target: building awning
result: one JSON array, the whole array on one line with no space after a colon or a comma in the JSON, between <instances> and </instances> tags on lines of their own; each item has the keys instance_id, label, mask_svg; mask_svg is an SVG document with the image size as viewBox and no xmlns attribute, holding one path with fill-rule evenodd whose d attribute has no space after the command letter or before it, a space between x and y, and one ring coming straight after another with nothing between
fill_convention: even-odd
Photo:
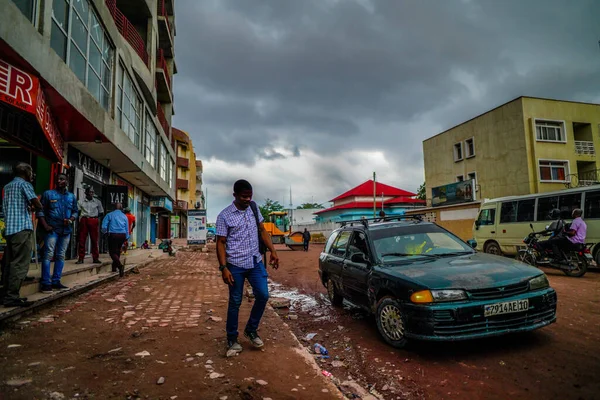
<instances>
[{"instance_id":1,"label":"building awning","mask_svg":"<svg viewBox=\"0 0 600 400\"><path fill-rule=\"evenodd\" d=\"M39 78L20 69L0 58L0 116L2 120L0 133L7 140L50 159L62 162L64 142L56 124L55 119L48 105L45 94L41 85Z\"/></svg>"}]
</instances>

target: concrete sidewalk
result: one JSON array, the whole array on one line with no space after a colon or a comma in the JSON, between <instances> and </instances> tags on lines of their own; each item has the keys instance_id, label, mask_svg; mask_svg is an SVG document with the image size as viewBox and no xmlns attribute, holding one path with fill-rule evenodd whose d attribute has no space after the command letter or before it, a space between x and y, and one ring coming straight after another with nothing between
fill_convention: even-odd
<instances>
[{"instance_id":1,"label":"concrete sidewalk","mask_svg":"<svg viewBox=\"0 0 600 400\"><path fill-rule=\"evenodd\" d=\"M75 294L106 280L118 277L118 273L112 273L112 262L108 254L100 254L101 264L93 264L90 257L86 258L84 264L76 264L77 259L65 261L61 282L70 288L60 291L54 291L50 294L44 294L39 291L41 272L41 265L32 263L28 274L29 280L25 281L21 288L20 295L36 303L28 308L14 307L10 308L0 306L0 321L17 318L24 313L29 313L36 308L63 297ZM150 250L134 249L121 256L121 260L125 265L125 271L127 272L136 267L166 256L167 254L155 248Z\"/></svg>"}]
</instances>

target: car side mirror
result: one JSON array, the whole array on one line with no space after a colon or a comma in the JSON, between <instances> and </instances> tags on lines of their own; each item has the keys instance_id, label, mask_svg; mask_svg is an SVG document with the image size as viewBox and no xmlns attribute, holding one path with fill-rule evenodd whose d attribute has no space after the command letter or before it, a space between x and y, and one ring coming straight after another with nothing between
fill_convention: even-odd
<instances>
[{"instance_id":1,"label":"car side mirror","mask_svg":"<svg viewBox=\"0 0 600 400\"><path fill-rule=\"evenodd\" d=\"M369 262L365 254L363 253L354 253L351 257L351 261L355 263L365 264L369 264Z\"/></svg>"},{"instance_id":2,"label":"car side mirror","mask_svg":"<svg viewBox=\"0 0 600 400\"><path fill-rule=\"evenodd\" d=\"M477 247L477 241L473 239L469 239L471 240L467 240L468 245L472 247L474 249L478 248Z\"/></svg>"}]
</instances>

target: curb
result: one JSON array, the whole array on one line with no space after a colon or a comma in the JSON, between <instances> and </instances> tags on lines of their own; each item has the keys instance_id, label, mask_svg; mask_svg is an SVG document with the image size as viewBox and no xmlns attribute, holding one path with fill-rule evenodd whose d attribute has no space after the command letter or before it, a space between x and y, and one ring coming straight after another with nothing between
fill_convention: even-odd
<instances>
[{"instance_id":1,"label":"curb","mask_svg":"<svg viewBox=\"0 0 600 400\"><path fill-rule=\"evenodd\" d=\"M100 278L78 287L64 291L62 291L37 301L31 306L24 308L16 308L8 312L0 314L0 325L12 322L19 319L24 316L29 315L37 311L44 306L46 306L66 297L79 294L89 290L101 284L117 278L120 275L116 272L102 278ZM166 252L150 260L143 261L136 264L131 264L125 267L125 273L129 272L135 268L142 268L153 262L166 257Z\"/></svg>"}]
</instances>

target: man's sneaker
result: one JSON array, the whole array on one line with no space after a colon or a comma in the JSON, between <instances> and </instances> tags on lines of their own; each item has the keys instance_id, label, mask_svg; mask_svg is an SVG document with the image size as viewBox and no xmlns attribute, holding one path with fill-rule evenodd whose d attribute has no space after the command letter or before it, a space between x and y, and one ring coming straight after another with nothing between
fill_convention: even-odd
<instances>
[{"instance_id":1,"label":"man's sneaker","mask_svg":"<svg viewBox=\"0 0 600 400\"><path fill-rule=\"evenodd\" d=\"M66 286L59 282L60 283L52 284L52 289L59 290L63 290L68 289L70 288Z\"/></svg>"},{"instance_id":2,"label":"man's sneaker","mask_svg":"<svg viewBox=\"0 0 600 400\"><path fill-rule=\"evenodd\" d=\"M80 265L78 264L83 264L84 262L84 260L83 259L79 259L75 264Z\"/></svg>"},{"instance_id":3,"label":"man's sneaker","mask_svg":"<svg viewBox=\"0 0 600 400\"><path fill-rule=\"evenodd\" d=\"M254 332L244 331L244 336L248 338L253 345L254 347L259 348L264 346L263 342L256 332Z\"/></svg>"},{"instance_id":4,"label":"man's sneaker","mask_svg":"<svg viewBox=\"0 0 600 400\"><path fill-rule=\"evenodd\" d=\"M41 285L40 290L41 292L45 294L49 294L52 293L52 286L48 285Z\"/></svg>"},{"instance_id":5,"label":"man's sneaker","mask_svg":"<svg viewBox=\"0 0 600 400\"><path fill-rule=\"evenodd\" d=\"M4 306L7 307L27 307L32 305L34 303L31 301L27 301L20 298L19 299L11 301L4 303Z\"/></svg>"},{"instance_id":6,"label":"man's sneaker","mask_svg":"<svg viewBox=\"0 0 600 400\"><path fill-rule=\"evenodd\" d=\"M226 356L231 357L236 355L242 352L243 348L242 347L237 340L228 340L228 348Z\"/></svg>"},{"instance_id":7,"label":"man's sneaker","mask_svg":"<svg viewBox=\"0 0 600 400\"><path fill-rule=\"evenodd\" d=\"M101 263L103 262L98 259L94 260L93 259L93 264L103 264Z\"/></svg>"}]
</instances>

